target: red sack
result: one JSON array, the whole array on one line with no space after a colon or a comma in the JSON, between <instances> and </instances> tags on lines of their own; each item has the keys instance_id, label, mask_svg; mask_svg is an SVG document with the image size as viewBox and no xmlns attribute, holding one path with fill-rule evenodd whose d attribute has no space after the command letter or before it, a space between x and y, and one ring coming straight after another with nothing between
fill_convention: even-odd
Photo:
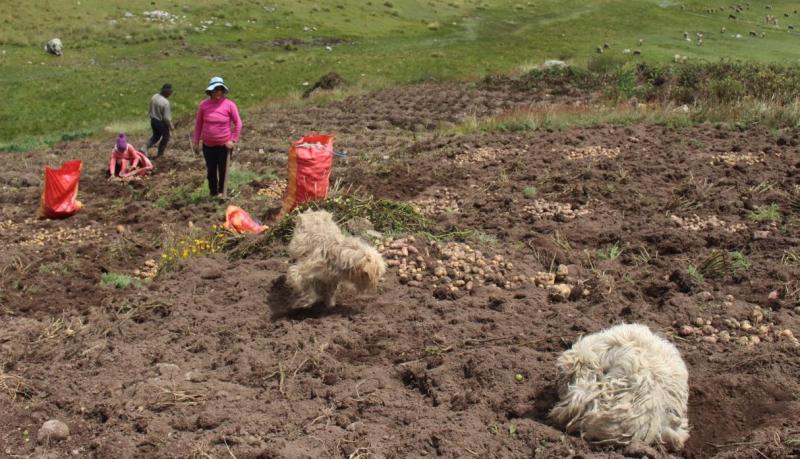
<instances>
[{"instance_id":1,"label":"red sack","mask_svg":"<svg viewBox=\"0 0 800 459\"><path fill-rule=\"evenodd\" d=\"M63 163L59 169L53 169L49 166L45 166L44 189L41 198L40 212L43 217L48 218L66 218L78 212L82 207L81 201L76 200L82 164L80 160L74 160Z\"/></svg>"},{"instance_id":2,"label":"red sack","mask_svg":"<svg viewBox=\"0 0 800 459\"><path fill-rule=\"evenodd\" d=\"M224 227L237 233L242 234L244 233L259 234L269 228L260 222L254 219L246 212L242 209L236 206L231 205L226 208L226 219Z\"/></svg>"},{"instance_id":3,"label":"red sack","mask_svg":"<svg viewBox=\"0 0 800 459\"><path fill-rule=\"evenodd\" d=\"M289 152L288 165L287 189L280 215L286 214L303 203L327 197L329 185L329 181L333 157L333 145L334 135L308 135L293 143Z\"/></svg>"}]
</instances>

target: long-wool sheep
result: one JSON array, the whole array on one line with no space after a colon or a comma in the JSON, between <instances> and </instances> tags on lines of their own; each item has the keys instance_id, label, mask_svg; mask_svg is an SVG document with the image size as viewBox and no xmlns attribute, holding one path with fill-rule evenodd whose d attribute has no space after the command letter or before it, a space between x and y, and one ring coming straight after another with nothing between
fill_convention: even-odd
<instances>
[{"instance_id":1,"label":"long-wool sheep","mask_svg":"<svg viewBox=\"0 0 800 459\"><path fill-rule=\"evenodd\" d=\"M687 413L688 391L688 372L679 352L673 344L651 332L649 328L640 324L623 324L583 337L559 357L557 364L560 375L559 386L560 401L550 412L550 418L569 432L579 432L583 438L594 442L626 445L635 442L663 446L676 451L681 450L689 435Z\"/></svg>"}]
</instances>

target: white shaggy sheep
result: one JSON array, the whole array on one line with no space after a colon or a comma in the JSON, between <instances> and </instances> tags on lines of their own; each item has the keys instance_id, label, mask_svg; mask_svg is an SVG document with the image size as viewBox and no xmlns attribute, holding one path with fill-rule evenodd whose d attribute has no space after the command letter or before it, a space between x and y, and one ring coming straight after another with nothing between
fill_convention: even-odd
<instances>
[{"instance_id":1,"label":"white shaggy sheep","mask_svg":"<svg viewBox=\"0 0 800 459\"><path fill-rule=\"evenodd\" d=\"M560 401L550 412L550 418L569 432L578 432L589 441L626 445L634 442L664 446L676 451L680 450L689 436L687 414L688 390L688 371L679 353L673 344L651 332L648 327L638 324L623 324L580 338L571 348L560 356L557 362L560 375L559 386Z\"/></svg>"}]
</instances>

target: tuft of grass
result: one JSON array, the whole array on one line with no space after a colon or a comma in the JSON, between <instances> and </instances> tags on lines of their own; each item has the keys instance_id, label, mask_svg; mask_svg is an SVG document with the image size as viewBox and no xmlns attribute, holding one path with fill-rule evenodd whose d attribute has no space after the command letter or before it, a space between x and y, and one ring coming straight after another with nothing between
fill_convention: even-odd
<instances>
[{"instance_id":1,"label":"tuft of grass","mask_svg":"<svg viewBox=\"0 0 800 459\"><path fill-rule=\"evenodd\" d=\"M782 263L788 265L800 265L800 249L788 249L784 251L781 260Z\"/></svg>"},{"instance_id":2,"label":"tuft of grass","mask_svg":"<svg viewBox=\"0 0 800 459\"><path fill-rule=\"evenodd\" d=\"M623 253L623 249L619 247L618 243L613 243L615 244L610 245L603 249L597 249L596 254L597 258L601 260L615 260Z\"/></svg>"},{"instance_id":3,"label":"tuft of grass","mask_svg":"<svg viewBox=\"0 0 800 459\"><path fill-rule=\"evenodd\" d=\"M537 188L534 186L528 186L523 190L523 194L525 198L529 199L533 199L537 196L538 192Z\"/></svg>"},{"instance_id":4,"label":"tuft of grass","mask_svg":"<svg viewBox=\"0 0 800 459\"><path fill-rule=\"evenodd\" d=\"M748 215L748 219L755 222L772 221L781 221L782 216L779 205L773 202L771 205L758 207L752 211Z\"/></svg>"},{"instance_id":5,"label":"tuft of grass","mask_svg":"<svg viewBox=\"0 0 800 459\"><path fill-rule=\"evenodd\" d=\"M697 268L697 271L705 278L720 278L733 273L732 263L728 253L720 250L712 250L710 254L703 260Z\"/></svg>"},{"instance_id":6,"label":"tuft of grass","mask_svg":"<svg viewBox=\"0 0 800 459\"><path fill-rule=\"evenodd\" d=\"M752 266L751 262L745 254L740 251L733 251L728 254L731 260L731 265L733 274L739 274L750 270Z\"/></svg>"},{"instance_id":7,"label":"tuft of grass","mask_svg":"<svg viewBox=\"0 0 800 459\"><path fill-rule=\"evenodd\" d=\"M699 270L699 269L694 266L689 266L687 269L687 273L692 281L699 284L705 282L705 277Z\"/></svg>"},{"instance_id":8,"label":"tuft of grass","mask_svg":"<svg viewBox=\"0 0 800 459\"><path fill-rule=\"evenodd\" d=\"M141 281L128 275L111 272L101 274L101 285L105 287L112 287L122 289L132 286L137 287L141 287Z\"/></svg>"}]
</instances>

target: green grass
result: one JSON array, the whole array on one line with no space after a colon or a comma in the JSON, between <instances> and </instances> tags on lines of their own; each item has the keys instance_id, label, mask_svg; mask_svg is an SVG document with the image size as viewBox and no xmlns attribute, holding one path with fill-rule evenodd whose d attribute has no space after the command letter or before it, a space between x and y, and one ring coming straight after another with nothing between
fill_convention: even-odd
<instances>
[{"instance_id":1,"label":"green grass","mask_svg":"<svg viewBox=\"0 0 800 459\"><path fill-rule=\"evenodd\" d=\"M752 263L746 255L740 251L729 252L729 257L730 255L732 265L733 273L736 274L742 273L750 270L752 266Z\"/></svg>"},{"instance_id":2,"label":"green grass","mask_svg":"<svg viewBox=\"0 0 800 459\"><path fill-rule=\"evenodd\" d=\"M101 285L107 287L112 287L120 289L128 288L129 286L140 287L141 285L141 281L128 275L111 272L101 274Z\"/></svg>"},{"instance_id":3,"label":"green grass","mask_svg":"<svg viewBox=\"0 0 800 459\"><path fill-rule=\"evenodd\" d=\"M618 243L613 243L615 244L610 245L603 249L598 249L596 252L597 258L601 260L615 260L623 253L623 249L619 247Z\"/></svg>"},{"instance_id":4,"label":"green grass","mask_svg":"<svg viewBox=\"0 0 800 459\"><path fill-rule=\"evenodd\" d=\"M800 249L788 249L784 251L781 260L782 263L788 265L800 265Z\"/></svg>"},{"instance_id":5,"label":"green grass","mask_svg":"<svg viewBox=\"0 0 800 459\"><path fill-rule=\"evenodd\" d=\"M191 185L179 185L171 189L169 193L165 195L158 196L154 202L154 206L164 209L179 207L199 203L204 201L210 199L209 190L207 181L205 181L199 186L195 187ZM236 194L242 186L264 179L266 176L252 171L246 170L233 169L228 172L228 191L229 195Z\"/></svg>"},{"instance_id":6,"label":"green grass","mask_svg":"<svg viewBox=\"0 0 800 459\"><path fill-rule=\"evenodd\" d=\"M705 276L694 266L689 266L687 269L687 273L690 278L694 282L699 284L704 282L705 280Z\"/></svg>"},{"instance_id":7,"label":"green grass","mask_svg":"<svg viewBox=\"0 0 800 459\"><path fill-rule=\"evenodd\" d=\"M748 219L755 222L772 221L779 221L783 218L778 204L773 203L767 206L762 206L756 208L748 214Z\"/></svg>"},{"instance_id":8,"label":"green grass","mask_svg":"<svg viewBox=\"0 0 800 459\"><path fill-rule=\"evenodd\" d=\"M149 98L165 80L174 83L173 110L178 118L190 118L209 77L219 73L231 84L231 97L243 108L246 123L247 110L265 100L282 98L298 92L328 71L336 71L360 89L436 79L473 78L530 67L550 57L585 62L604 41L611 45L603 56L622 56L622 48L641 48L642 56L629 59L664 63L675 54L687 55L690 62L728 58L768 62L798 63L797 35L786 30L785 25L798 19L790 2L775 4L771 14L781 18L781 29L763 24L764 1L754 1L735 23L727 19L728 10L707 14L706 8L730 5L720 0L675 2L606 0L545 0L524 3L510 0L419 0L314 2L306 0L274 0L266 4L253 0L178 0L168 3L145 0L112 1L102 0L55 0L48 2L21 2L0 18L0 82L9 89L0 110L0 150L21 151L59 141L66 132L113 136L112 130L129 129L140 142L147 134L140 131ZM731 77L714 84L710 91L718 97L739 97L743 84ZM65 55L58 59L42 53L43 42L56 35L65 42ZM179 16L175 23L146 22L141 13L158 8ZM636 88L630 74L621 74L615 87L620 94L632 94ZM683 40L682 31L705 31L703 47ZM289 49L273 45L273 40L289 38L300 41ZM501 128L511 130L528 129L529 123L507 123ZM748 31L766 32L766 38L749 37ZM326 42L327 37L344 41L335 43Z\"/></svg>"},{"instance_id":9,"label":"green grass","mask_svg":"<svg viewBox=\"0 0 800 459\"><path fill-rule=\"evenodd\" d=\"M537 196L538 192L537 188L534 186L528 186L523 190L523 194L525 198L529 199L533 199Z\"/></svg>"}]
</instances>

